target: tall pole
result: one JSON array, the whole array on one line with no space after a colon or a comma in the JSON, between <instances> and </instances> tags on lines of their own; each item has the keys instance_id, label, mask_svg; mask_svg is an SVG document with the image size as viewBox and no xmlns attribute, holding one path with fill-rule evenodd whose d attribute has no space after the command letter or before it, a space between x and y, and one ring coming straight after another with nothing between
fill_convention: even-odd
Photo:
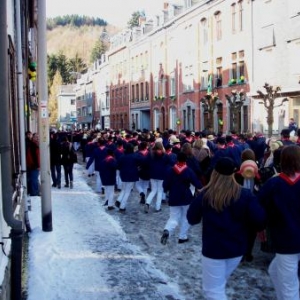
<instances>
[{"instance_id":1,"label":"tall pole","mask_svg":"<svg viewBox=\"0 0 300 300\"><path fill-rule=\"evenodd\" d=\"M47 59L46 36L46 0L38 0L38 24L37 28L38 46L37 50L38 64L38 86L39 108L39 120L40 150L40 165L41 191L42 203L41 207L42 211L42 229L47 232L52 231L52 217L51 184L49 157L50 157L49 144L49 131L48 108L48 100L47 77Z\"/></svg>"}]
</instances>

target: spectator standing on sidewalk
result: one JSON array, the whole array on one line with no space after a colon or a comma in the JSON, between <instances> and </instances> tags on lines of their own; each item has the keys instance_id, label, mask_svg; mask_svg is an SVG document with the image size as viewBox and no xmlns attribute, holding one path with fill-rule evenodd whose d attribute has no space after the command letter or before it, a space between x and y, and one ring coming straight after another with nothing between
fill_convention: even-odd
<instances>
[{"instance_id":1,"label":"spectator standing on sidewalk","mask_svg":"<svg viewBox=\"0 0 300 300\"><path fill-rule=\"evenodd\" d=\"M64 169L65 185L64 187L70 187L72 190L73 186L73 172L74 160L73 160L71 152L74 151L72 143L70 143L67 136L64 136L62 142L61 147L62 155L61 162L63 166Z\"/></svg>"},{"instance_id":2,"label":"spectator standing on sidewalk","mask_svg":"<svg viewBox=\"0 0 300 300\"><path fill-rule=\"evenodd\" d=\"M36 133L32 134L32 139L28 138L26 142L27 147L26 152L26 157L28 180L28 194L32 196L39 196L40 194L39 181L40 159L40 155L39 142L38 135L39 134Z\"/></svg>"},{"instance_id":3,"label":"spectator standing on sidewalk","mask_svg":"<svg viewBox=\"0 0 300 300\"><path fill-rule=\"evenodd\" d=\"M51 132L50 135L50 169L51 173L52 181L53 182L52 187L57 187L59 190L61 187L61 145L55 132Z\"/></svg>"},{"instance_id":4,"label":"spectator standing on sidewalk","mask_svg":"<svg viewBox=\"0 0 300 300\"><path fill-rule=\"evenodd\" d=\"M299 289L298 266L300 259L300 203L299 199L300 191L300 147L297 145L289 145L282 148L280 157L281 173L277 176L270 178L262 187L259 194L259 198L267 213L268 226L270 233L272 244L275 251L275 257L272 261L268 270L276 292L278 299L299 299Z\"/></svg>"},{"instance_id":5,"label":"spectator standing on sidewalk","mask_svg":"<svg viewBox=\"0 0 300 300\"><path fill-rule=\"evenodd\" d=\"M206 299L217 300L223 300L227 299L225 289L227 281L240 262L247 249L247 229L250 224L258 230L264 229L265 221L265 214L264 210L259 204L258 200L249 189L245 189L234 180L235 165L232 159L225 157L219 159L216 163L209 182L200 192L196 199L192 202L188 210L187 215L188 222L192 225L199 224L203 218L202 233L202 278L203 292Z\"/></svg>"},{"instance_id":6,"label":"spectator standing on sidewalk","mask_svg":"<svg viewBox=\"0 0 300 300\"><path fill-rule=\"evenodd\" d=\"M165 192L169 192L169 197L170 215L168 220L164 228L163 234L161 238L161 243L165 245L169 236L169 234L173 232L178 225L180 226L178 243L184 243L189 241L187 233L190 226L188 222L186 217L188 208L193 198L192 192L189 185L192 185L198 190L202 188L201 184L193 170L187 165L187 156L184 152L179 152L177 156L177 163L171 168L167 172L165 180L163 182L163 187Z\"/></svg>"}]
</instances>

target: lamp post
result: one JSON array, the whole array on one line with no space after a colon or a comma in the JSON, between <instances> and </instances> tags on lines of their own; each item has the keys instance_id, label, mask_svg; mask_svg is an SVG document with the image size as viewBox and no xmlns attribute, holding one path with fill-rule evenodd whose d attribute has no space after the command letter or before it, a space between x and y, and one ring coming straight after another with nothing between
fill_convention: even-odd
<instances>
[{"instance_id":1,"label":"lamp post","mask_svg":"<svg viewBox=\"0 0 300 300\"><path fill-rule=\"evenodd\" d=\"M259 96L258 98L262 100L263 101L258 103L263 104L267 112L268 135L268 138L272 136L273 131L274 115L273 117L274 108L282 106L284 102L288 101L288 99L286 98L282 99L280 103L279 104L275 104L277 98L281 96L280 92L281 88L278 86L273 86L267 83L265 83L264 88L266 93L261 92L263 91L258 90L257 92Z\"/></svg>"},{"instance_id":2,"label":"lamp post","mask_svg":"<svg viewBox=\"0 0 300 300\"><path fill-rule=\"evenodd\" d=\"M246 96L243 90L238 91L236 90L232 90L231 93L231 95L226 94L225 97L227 100L229 104L230 110L230 115L232 119L232 126L231 130L235 130L239 132L241 128L240 129L240 124L238 124L238 115L241 111L242 106L243 106L246 99Z\"/></svg>"},{"instance_id":3,"label":"lamp post","mask_svg":"<svg viewBox=\"0 0 300 300\"><path fill-rule=\"evenodd\" d=\"M218 94L219 93L213 92L215 93L208 93L200 100L203 105L204 111L208 113L208 115L209 123L207 124L209 128L214 128L214 112L216 105L219 99Z\"/></svg>"}]
</instances>

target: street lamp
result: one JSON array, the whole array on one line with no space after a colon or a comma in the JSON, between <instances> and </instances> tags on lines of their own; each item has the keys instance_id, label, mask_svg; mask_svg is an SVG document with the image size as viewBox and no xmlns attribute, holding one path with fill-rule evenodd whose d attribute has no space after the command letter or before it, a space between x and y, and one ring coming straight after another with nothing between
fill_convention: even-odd
<instances>
[{"instance_id":1,"label":"street lamp","mask_svg":"<svg viewBox=\"0 0 300 300\"><path fill-rule=\"evenodd\" d=\"M259 102L259 104L263 104L267 112L268 135L270 137L272 136L273 130L274 117L273 115L274 109L283 105L283 103L289 101L288 98L283 98L279 104L275 104L276 98L280 97L282 95L280 94L281 88L278 86L274 86L270 85L267 83L265 83L264 88L266 92L266 94L259 90L257 92L259 96L258 98L263 100Z\"/></svg>"},{"instance_id":2,"label":"street lamp","mask_svg":"<svg viewBox=\"0 0 300 300\"><path fill-rule=\"evenodd\" d=\"M216 92L212 93L208 93L202 98L200 100L203 105L204 111L208 113L208 119L210 120L208 125L210 128L214 128L214 112L216 105L217 104L219 100L218 93Z\"/></svg>"},{"instance_id":3,"label":"street lamp","mask_svg":"<svg viewBox=\"0 0 300 300\"><path fill-rule=\"evenodd\" d=\"M246 95L244 92L244 90L236 91L238 90L232 90L231 93L231 95L226 94L225 97L227 100L229 104L231 117L232 117L232 128L230 128L239 132L241 128L240 127L240 122L238 125L238 115L241 111L242 106L243 106L246 99Z\"/></svg>"}]
</instances>

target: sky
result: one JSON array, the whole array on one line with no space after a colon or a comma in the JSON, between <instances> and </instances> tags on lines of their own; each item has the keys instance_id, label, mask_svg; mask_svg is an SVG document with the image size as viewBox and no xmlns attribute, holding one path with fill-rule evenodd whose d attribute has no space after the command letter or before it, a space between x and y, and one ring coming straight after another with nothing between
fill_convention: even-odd
<instances>
[{"instance_id":1,"label":"sky","mask_svg":"<svg viewBox=\"0 0 300 300\"><path fill-rule=\"evenodd\" d=\"M101 18L111 24L120 27L125 27L133 12L145 10L146 15L153 15L162 11L165 0L102 0L86 0L82 1L66 0L46 0L46 14L49 19L54 17L75 14Z\"/></svg>"}]
</instances>

